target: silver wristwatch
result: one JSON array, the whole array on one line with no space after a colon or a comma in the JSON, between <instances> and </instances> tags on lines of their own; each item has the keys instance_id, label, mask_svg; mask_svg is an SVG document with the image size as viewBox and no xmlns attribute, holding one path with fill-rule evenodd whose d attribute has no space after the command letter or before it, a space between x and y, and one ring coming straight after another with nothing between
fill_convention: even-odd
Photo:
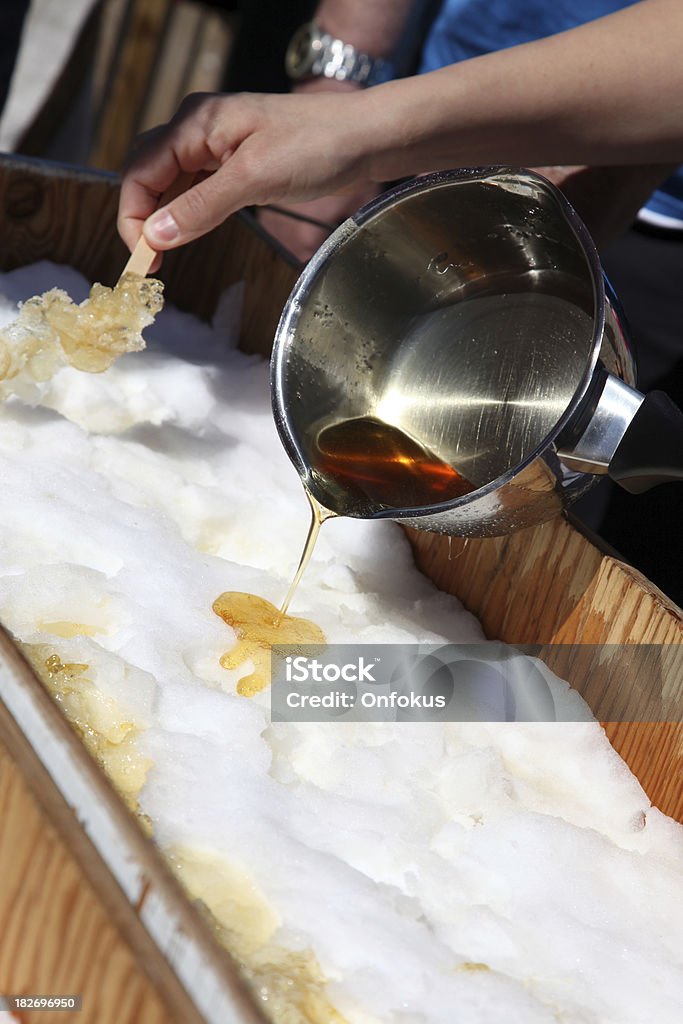
<instances>
[{"instance_id":1,"label":"silver wristwatch","mask_svg":"<svg viewBox=\"0 0 683 1024\"><path fill-rule=\"evenodd\" d=\"M373 58L319 28L315 22L309 22L297 30L288 47L285 58L285 67L289 78L295 81L319 77L344 81L351 81L367 86L380 84L394 78L394 69L390 61L379 58Z\"/></svg>"}]
</instances>

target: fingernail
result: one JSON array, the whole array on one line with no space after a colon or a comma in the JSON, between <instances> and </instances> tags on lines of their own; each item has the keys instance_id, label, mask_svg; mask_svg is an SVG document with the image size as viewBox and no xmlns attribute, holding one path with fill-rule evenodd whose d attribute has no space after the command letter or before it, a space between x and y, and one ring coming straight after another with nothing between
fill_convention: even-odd
<instances>
[{"instance_id":1,"label":"fingernail","mask_svg":"<svg viewBox=\"0 0 683 1024\"><path fill-rule=\"evenodd\" d=\"M145 224L145 234L150 242L156 241L162 243L172 242L176 239L179 233L179 228L173 216L167 211L160 211L150 217Z\"/></svg>"}]
</instances>

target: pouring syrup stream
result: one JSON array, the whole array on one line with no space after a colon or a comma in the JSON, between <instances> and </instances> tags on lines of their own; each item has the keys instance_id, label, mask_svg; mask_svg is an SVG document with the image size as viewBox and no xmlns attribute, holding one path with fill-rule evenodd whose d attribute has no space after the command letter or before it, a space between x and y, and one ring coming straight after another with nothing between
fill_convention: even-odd
<instances>
[{"instance_id":1,"label":"pouring syrup stream","mask_svg":"<svg viewBox=\"0 0 683 1024\"><path fill-rule=\"evenodd\" d=\"M280 609L257 595L232 592L222 594L213 604L214 611L237 632L238 643L221 658L221 666L231 670L250 660L254 667L252 673L240 679L236 691L244 696L254 696L270 683L270 655L273 644L325 644L325 637L316 623L287 614L293 597L311 557L323 523L329 519L341 515L369 518L382 510L434 504L454 499L472 491L475 487L450 465L421 443L398 428L371 417L360 417L333 424L321 431L317 439L314 466L338 487L339 507L336 512L323 506L304 484L311 511L311 520L298 567Z\"/></svg>"}]
</instances>

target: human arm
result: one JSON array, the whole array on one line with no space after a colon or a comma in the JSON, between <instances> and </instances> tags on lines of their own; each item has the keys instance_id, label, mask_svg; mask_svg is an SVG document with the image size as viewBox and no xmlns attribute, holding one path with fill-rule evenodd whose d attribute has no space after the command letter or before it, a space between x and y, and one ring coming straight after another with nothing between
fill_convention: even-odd
<instances>
[{"instance_id":1,"label":"human arm","mask_svg":"<svg viewBox=\"0 0 683 1024\"><path fill-rule=\"evenodd\" d=\"M524 165L645 163L676 161L683 158L683 73L679 42L683 34L683 5L677 0L645 0L622 11L553 37L462 62L435 72L344 95L196 97L142 147L123 180L119 225L125 241L134 246L144 224L148 241L159 250L172 248L201 235L244 205L307 200L369 180L376 182L451 167L495 163ZM175 179L181 170L214 172L151 218L158 197Z\"/></svg>"},{"instance_id":2,"label":"human arm","mask_svg":"<svg viewBox=\"0 0 683 1024\"><path fill-rule=\"evenodd\" d=\"M381 98L392 110L392 119L374 141L369 159L372 175L381 178L387 168L400 175L451 167L454 159L472 164L506 161L523 165L610 164L678 161L682 156L683 64L680 59L680 40L683 36L683 5L677 0L642 0L632 6L557 35L462 62L407 82L388 83Z\"/></svg>"}]
</instances>

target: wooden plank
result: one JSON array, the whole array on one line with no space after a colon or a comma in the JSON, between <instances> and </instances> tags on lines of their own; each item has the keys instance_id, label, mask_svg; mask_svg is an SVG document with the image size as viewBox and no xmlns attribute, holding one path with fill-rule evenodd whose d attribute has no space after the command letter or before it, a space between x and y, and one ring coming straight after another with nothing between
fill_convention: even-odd
<instances>
[{"instance_id":1,"label":"wooden plank","mask_svg":"<svg viewBox=\"0 0 683 1024\"><path fill-rule=\"evenodd\" d=\"M677 820L683 823L683 729L679 722L665 723L618 723L604 723L610 741L634 772L654 805Z\"/></svg>"},{"instance_id":2,"label":"wooden plank","mask_svg":"<svg viewBox=\"0 0 683 1024\"><path fill-rule=\"evenodd\" d=\"M196 57L201 29L202 12L199 5L182 0L174 4L159 48L154 74L150 82L137 129L142 132L168 121L173 115L187 92L185 85L190 73L190 68Z\"/></svg>"},{"instance_id":3,"label":"wooden plank","mask_svg":"<svg viewBox=\"0 0 683 1024\"><path fill-rule=\"evenodd\" d=\"M112 879L97 878L94 886L74 854L74 848L83 838L77 822L62 806L62 835L50 822L47 804L63 802L52 781L26 746L4 705L0 703L0 874L0 930L4 939L0 945L0 992L5 994L82 995L83 1011L60 1013L60 1019L83 1024L159 1024L188 1021L201 1022L168 968L164 979L168 1000L162 998L145 972L145 966L156 968L161 962L147 935L140 929L133 941L129 923L125 936L115 925L125 907L119 906L111 913ZM20 1019L34 1024L50 1024L54 1012L24 1012ZM98 861L90 852L91 867ZM109 896L109 906L102 899Z\"/></svg>"},{"instance_id":4,"label":"wooden plank","mask_svg":"<svg viewBox=\"0 0 683 1024\"><path fill-rule=\"evenodd\" d=\"M202 4L203 16L196 57L191 64L188 77L185 83L185 93L221 91L225 69L230 58L237 31L238 15L234 12L219 11Z\"/></svg>"},{"instance_id":5,"label":"wooden plank","mask_svg":"<svg viewBox=\"0 0 683 1024\"><path fill-rule=\"evenodd\" d=\"M133 0L101 0L100 30L95 55L91 97L92 110L95 119L99 120L105 99L111 86L114 70L119 57L124 35L124 27L128 11Z\"/></svg>"},{"instance_id":6,"label":"wooden plank","mask_svg":"<svg viewBox=\"0 0 683 1024\"><path fill-rule=\"evenodd\" d=\"M49 165L49 170L41 170L46 166L40 160L0 157L0 218L2 222L2 244L0 248L0 269L7 270L42 259L71 264L91 279L114 284L129 255L115 230L117 202L116 178L91 172L75 172L71 169L57 165Z\"/></svg>"},{"instance_id":7,"label":"wooden plank","mask_svg":"<svg viewBox=\"0 0 683 1024\"><path fill-rule=\"evenodd\" d=\"M129 151L131 143L138 130L139 117L153 72L159 45L173 0L132 0L126 21L125 35L119 59L99 119L99 129L91 156L91 163L97 167L116 170L121 167Z\"/></svg>"},{"instance_id":8,"label":"wooden plank","mask_svg":"<svg viewBox=\"0 0 683 1024\"><path fill-rule=\"evenodd\" d=\"M140 11L136 9L136 0L107 0L102 10L102 30L97 51L93 92L93 108L101 128L91 155L91 163L96 166L118 167L126 155L136 135L170 119L185 96L193 92L221 90L226 65L234 42L238 15L189 0L177 0L169 6L166 16L158 18L159 30L153 43L147 28L142 42L133 36L140 31ZM148 73L144 90L137 89L137 96L128 93L130 109L121 116L120 106L121 77L133 59L143 61Z\"/></svg>"},{"instance_id":9,"label":"wooden plank","mask_svg":"<svg viewBox=\"0 0 683 1024\"><path fill-rule=\"evenodd\" d=\"M636 570L604 554L561 517L553 521L504 537L481 539L452 538L413 530L407 531L419 565L441 589L458 597L480 620L487 635L513 643L681 643L683 639L683 612Z\"/></svg>"}]
</instances>

